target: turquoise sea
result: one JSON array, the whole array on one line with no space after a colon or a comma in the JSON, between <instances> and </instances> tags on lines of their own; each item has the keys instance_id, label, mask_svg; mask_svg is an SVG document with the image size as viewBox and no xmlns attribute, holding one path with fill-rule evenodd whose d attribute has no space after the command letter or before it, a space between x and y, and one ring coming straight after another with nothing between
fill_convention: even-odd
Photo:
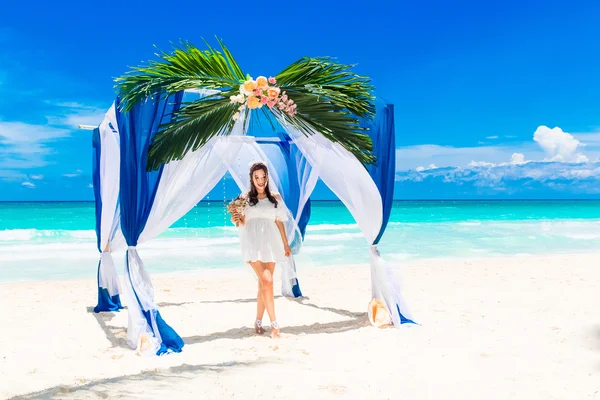
<instances>
[{"instance_id":1,"label":"turquoise sea","mask_svg":"<svg viewBox=\"0 0 600 400\"><path fill-rule=\"evenodd\" d=\"M380 245L383 257L392 262L399 262L421 258L474 257L490 257L503 255L581 252L596 252L600 250L600 201L569 201L396 201L394 205L389 225ZM23 280L58 279L95 277L98 256L94 228L94 202L36 202L0 203L0 282ZM182 271L204 268L230 268L241 267L236 229L228 222L223 202L202 202L168 230L151 242L140 245L140 253L150 273ZM297 258L298 269L367 263L369 259L368 246L350 214L340 202L314 201L303 250ZM117 269L122 270L122 253L117 253Z\"/></svg>"}]
</instances>

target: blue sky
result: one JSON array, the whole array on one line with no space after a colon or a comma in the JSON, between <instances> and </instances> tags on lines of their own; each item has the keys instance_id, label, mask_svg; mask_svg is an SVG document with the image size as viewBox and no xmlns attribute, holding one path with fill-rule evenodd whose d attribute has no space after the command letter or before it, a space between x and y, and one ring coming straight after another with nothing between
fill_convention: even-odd
<instances>
[{"instance_id":1,"label":"blue sky","mask_svg":"<svg viewBox=\"0 0 600 400\"><path fill-rule=\"evenodd\" d=\"M335 56L343 63L357 63L357 72L371 76L377 89L376 94L395 104L397 155L396 198L600 198L600 75L597 68L600 61L600 1L509 1L492 2L454 1L346 2L343 8L333 1L292 3L228 2L226 11L216 2L180 2L166 8L163 1L127 2L117 10L100 3L21 1L3 5L0 18L0 200L91 200L90 132L76 130L77 123L98 124L114 99L113 78L125 72L128 65L137 65L153 57L153 44L168 51L170 42L186 39L200 46L202 37L212 41L215 34L222 38L249 74L274 74L301 56Z\"/></svg>"}]
</instances>

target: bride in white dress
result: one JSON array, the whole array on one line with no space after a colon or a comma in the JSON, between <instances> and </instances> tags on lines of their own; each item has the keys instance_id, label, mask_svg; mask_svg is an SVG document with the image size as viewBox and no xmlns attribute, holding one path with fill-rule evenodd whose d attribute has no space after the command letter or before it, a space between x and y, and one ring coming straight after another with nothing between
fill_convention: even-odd
<instances>
[{"instance_id":1,"label":"bride in white dress","mask_svg":"<svg viewBox=\"0 0 600 400\"><path fill-rule=\"evenodd\" d=\"M250 191L244 195L247 199L249 204L243 215L236 212L232 213L232 222L240 228L240 237L242 256L244 261L252 266L258 278L257 311L255 326L256 333L263 334L262 319L266 308L271 322L271 338L278 338L280 334L280 329L275 316L273 286L273 275L276 263L281 262L291 255L291 251L283 222L287 221L288 217L285 204L278 194L270 192L268 184L268 169L263 163L255 163L250 169Z\"/></svg>"}]
</instances>

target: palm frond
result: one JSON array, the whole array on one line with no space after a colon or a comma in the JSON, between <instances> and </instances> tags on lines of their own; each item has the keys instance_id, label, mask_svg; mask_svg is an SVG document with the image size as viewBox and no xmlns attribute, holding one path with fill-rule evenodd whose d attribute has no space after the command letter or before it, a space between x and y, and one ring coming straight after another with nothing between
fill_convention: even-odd
<instances>
[{"instance_id":1,"label":"palm frond","mask_svg":"<svg viewBox=\"0 0 600 400\"><path fill-rule=\"evenodd\" d=\"M222 52L207 45L208 49L203 51L188 42L182 41L180 47L176 47L173 53L160 52L156 54L159 60L150 61L147 66L132 67L124 76L115 79L116 87L122 95L122 102L125 111L130 111L136 103L157 93L161 93L166 96L187 89L198 88L228 90L238 86L244 78L242 70L222 41L218 39Z\"/></svg>"},{"instance_id":2,"label":"palm frond","mask_svg":"<svg viewBox=\"0 0 600 400\"><path fill-rule=\"evenodd\" d=\"M352 66L337 63L328 58L311 58L305 57L292 64L276 76L278 84L294 101L297 105L297 114L293 117L288 119L290 123L306 135L310 135L315 130L321 133L330 140L338 143L355 155L363 164L372 164L377 160L372 153L372 142L365 129L360 126L359 118L371 119L374 115L374 98L371 92L373 88L370 82L369 78L357 75L350 70Z\"/></svg>"},{"instance_id":3,"label":"palm frond","mask_svg":"<svg viewBox=\"0 0 600 400\"><path fill-rule=\"evenodd\" d=\"M159 93L165 96L187 89L198 88L219 90L219 94L185 104L180 109L169 124L161 127L149 149L148 169L157 169L163 164L183 158L187 152L197 150L215 136L229 134L234 124L232 117L237 112L238 105L229 101L229 96L237 94L238 86L247 78L227 47L217 38L221 50L217 50L205 42L207 49L201 50L185 41L170 54L163 52L157 53L158 60L149 62L147 66L132 67L130 71L115 80L122 97L123 110L128 111L138 102ZM371 140L359 120L374 117L374 98L371 93L373 89L369 78L351 72L352 65L340 64L327 57L315 58L304 57L295 62L276 75L277 84L297 105L297 113L292 117L275 108L271 110L308 136L316 131L347 149L366 165L375 162ZM275 130L267 108L263 106L261 110ZM250 111L246 107L245 112L248 119Z\"/></svg>"},{"instance_id":4,"label":"palm frond","mask_svg":"<svg viewBox=\"0 0 600 400\"><path fill-rule=\"evenodd\" d=\"M161 126L149 148L147 170L156 170L162 165L174 160L181 160L187 152L196 150L202 147L212 138L218 135L226 135L230 133L234 124L233 115L239 110L231 104L227 92L223 93L206 97L198 101L184 104L178 112L174 113L172 121L168 124Z\"/></svg>"}]
</instances>

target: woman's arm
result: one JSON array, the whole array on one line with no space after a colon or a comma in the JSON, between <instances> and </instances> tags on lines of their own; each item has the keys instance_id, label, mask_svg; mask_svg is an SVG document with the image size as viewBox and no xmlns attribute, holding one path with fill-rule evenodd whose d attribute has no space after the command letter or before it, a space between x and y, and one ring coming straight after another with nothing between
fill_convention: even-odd
<instances>
[{"instance_id":1,"label":"woman's arm","mask_svg":"<svg viewBox=\"0 0 600 400\"><path fill-rule=\"evenodd\" d=\"M289 246L285 229L283 222L276 218L275 222L278 228L283 242L285 254L285 256L290 256L291 254L291 250ZM281 197L279 194L275 194L274 196L279 202L283 202Z\"/></svg>"},{"instance_id":2,"label":"woman's arm","mask_svg":"<svg viewBox=\"0 0 600 400\"><path fill-rule=\"evenodd\" d=\"M276 220L275 222L278 228L283 242L285 255L286 257L291 255L291 250L288 243L284 225L282 221Z\"/></svg>"}]
</instances>

